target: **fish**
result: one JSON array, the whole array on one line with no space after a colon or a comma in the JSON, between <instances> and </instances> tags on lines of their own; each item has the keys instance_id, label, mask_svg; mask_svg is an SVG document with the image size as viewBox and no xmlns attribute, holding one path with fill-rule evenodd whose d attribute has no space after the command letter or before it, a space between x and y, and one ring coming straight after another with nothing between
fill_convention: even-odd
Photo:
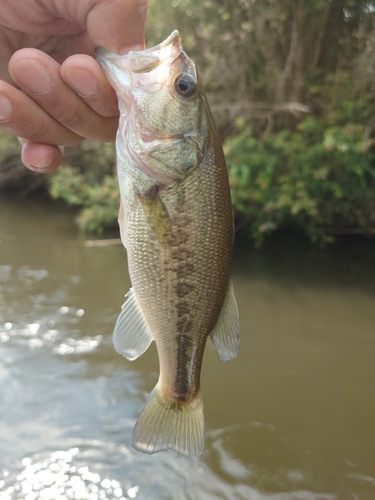
<instances>
[{"instance_id":1,"label":"fish","mask_svg":"<svg viewBox=\"0 0 375 500\"><path fill-rule=\"evenodd\" d=\"M119 125L116 139L117 171L120 193L119 225L122 242L127 251L129 273L132 285L115 326L113 337L115 350L130 360L134 360L146 351L153 340L156 344L160 370L159 379L135 425L133 433L133 446L136 450L150 454L170 449L182 455L197 456L204 450L205 426L200 381L200 374L206 342L209 336L221 361L225 363L237 355L240 335L239 315L231 278L231 262L234 234L233 212L226 166L222 146L195 64L184 51L179 33L176 29L165 41L151 48L119 55L100 48L95 49L95 57L117 95L119 107Z\"/></svg>"}]
</instances>

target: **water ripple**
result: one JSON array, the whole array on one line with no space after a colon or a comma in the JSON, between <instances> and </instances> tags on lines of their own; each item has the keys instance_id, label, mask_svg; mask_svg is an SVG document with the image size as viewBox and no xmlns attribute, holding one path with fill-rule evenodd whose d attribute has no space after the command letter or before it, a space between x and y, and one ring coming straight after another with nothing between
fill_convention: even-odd
<instances>
[{"instance_id":1,"label":"water ripple","mask_svg":"<svg viewBox=\"0 0 375 500\"><path fill-rule=\"evenodd\" d=\"M84 309L65 306L60 306L55 320L44 318L34 320L32 323L20 324L14 324L8 321L1 325L0 323L0 343L7 343L13 336L22 339L26 339L29 350L34 350L50 346L54 354L63 355L92 352L99 347L103 339L102 335L88 336L81 337L82 333L79 327L79 322L85 313ZM76 334L77 338L70 337L66 339L62 338L67 330L71 333ZM57 323L61 328L54 328Z\"/></svg>"}]
</instances>

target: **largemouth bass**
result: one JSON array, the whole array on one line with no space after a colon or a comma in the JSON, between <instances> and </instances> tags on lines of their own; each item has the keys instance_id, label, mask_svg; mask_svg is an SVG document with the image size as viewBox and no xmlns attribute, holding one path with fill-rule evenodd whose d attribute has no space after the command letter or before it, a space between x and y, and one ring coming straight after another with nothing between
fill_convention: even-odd
<instances>
[{"instance_id":1,"label":"largemouth bass","mask_svg":"<svg viewBox=\"0 0 375 500\"><path fill-rule=\"evenodd\" d=\"M133 446L142 452L151 453L171 449L186 455L200 455L204 446L204 422L202 398L200 388L200 374L206 339L210 337L221 361L225 363L237 355L239 340L239 316L230 276L230 265L233 241L233 215L226 167L220 140L194 63L183 50L179 33L175 30L165 41L154 47L120 56L98 47L95 56L118 96L120 120L116 143L118 176L121 198L119 222L122 241L127 250L129 271L132 284L115 327L114 344L116 350L130 360L137 359L155 339L160 363L160 377L136 423L133 435Z\"/></svg>"}]
</instances>

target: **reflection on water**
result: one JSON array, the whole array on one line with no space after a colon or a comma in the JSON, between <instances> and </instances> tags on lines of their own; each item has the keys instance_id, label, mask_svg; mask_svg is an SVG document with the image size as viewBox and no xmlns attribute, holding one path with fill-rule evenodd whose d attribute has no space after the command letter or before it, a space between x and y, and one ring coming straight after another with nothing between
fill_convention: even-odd
<instances>
[{"instance_id":1,"label":"reflection on water","mask_svg":"<svg viewBox=\"0 0 375 500\"><path fill-rule=\"evenodd\" d=\"M182 457L172 452L149 456L135 451L130 444L134 422L159 375L155 346L132 364L113 351L111 333L129 284L124 250L119 247L88 248L82 245L70 216L49 207L3 201L0 206L0 500L120 499L155 500L237 499L264 500L368 500L375 498L375 395L375 242L349 243L322 253L293 240L273 243L261 252L236 252L233 275L242 321L241 355L226 366L219 362L212 346L208 345L204 361L202 380L207 426L206 447L201 459Z\"/></svg>"},{"instance_id":2,"label":"reflection on water","mask_svg":"<svg viewBox=\"0 0 375 500\"><path fill-rule=\"evenodd\" d=\"M98 473L92 473L87 466L78 466L72 465L73 457L79 453L79 448L73 448L67 451L59 451L52 453L51 457L44 461L34 463L28 458L22 459L22 464L25 468L17 476L15 484L5 489L3 495L3 499L48 500L84 499L95 500L126 500L136 498L139 486L130 487L125 493L117 480L102 479ZM10 474L5 473L5 479L1 481L0 485L4 487Z\"/></svg>"}]
</instances>

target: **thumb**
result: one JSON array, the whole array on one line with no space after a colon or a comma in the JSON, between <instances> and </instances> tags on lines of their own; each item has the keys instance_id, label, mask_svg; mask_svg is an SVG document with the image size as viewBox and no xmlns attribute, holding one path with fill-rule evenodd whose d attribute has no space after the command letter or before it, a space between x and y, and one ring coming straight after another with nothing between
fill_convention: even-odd
<instances>
[{"instance_id":1,"label":"thumb","mask_svg":"<svg viewBox=\"0 0 375 500\"><path fill-rule=\"evenodd\" d=\"M86 19L86 29L91 40L95 46L101 46L110 51L123 54L128 52L131 49L140 49L144 48L144 26L147 10L148 0L96 0L88 12Z\"/></svg>"}]
</instances>

